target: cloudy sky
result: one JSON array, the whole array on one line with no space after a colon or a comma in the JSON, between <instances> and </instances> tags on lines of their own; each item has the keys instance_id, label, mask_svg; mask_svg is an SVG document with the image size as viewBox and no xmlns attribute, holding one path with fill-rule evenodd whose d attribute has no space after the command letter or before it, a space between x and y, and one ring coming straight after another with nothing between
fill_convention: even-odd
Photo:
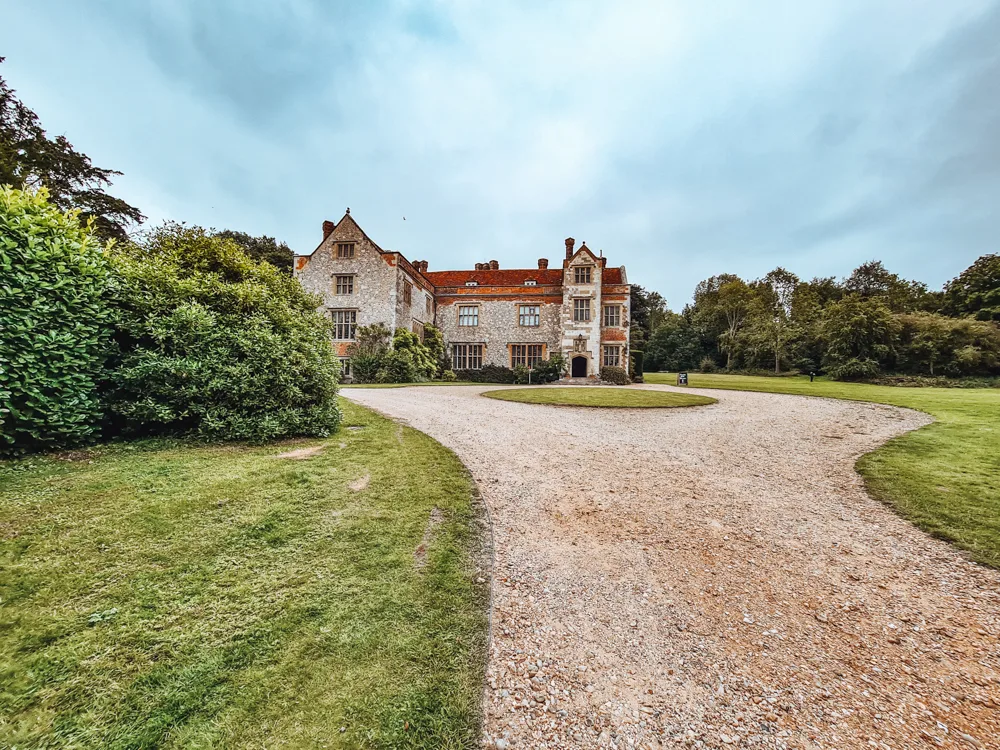
<instances>
[{"instance_id":1,"label":"cloudy sky","mask_svg":"<svg viewBox=\"0 0 1000 750\"><path fill-rule=\"evenodd\" d=\"M4 22L0 27L1 72L52 133L63 133L99 165L125 171L113 190L157 221L168 218L274 236L309 254L320 239L322 219L339 219L346 206L377 243L440 268L462 268L495 257L503 267L533 266L538 257L561 258L564 237L573 236L628 268L629 281L662 292L678 310L698 280L723 271L754 278L781 264L803 277L846 274L865 259L880 258L894 271L938 287L982 254L1000 249L1000 2L983 0L616 2L327 2L320 0L31 0L0 0Z\"/></svg>"}]
</instances>

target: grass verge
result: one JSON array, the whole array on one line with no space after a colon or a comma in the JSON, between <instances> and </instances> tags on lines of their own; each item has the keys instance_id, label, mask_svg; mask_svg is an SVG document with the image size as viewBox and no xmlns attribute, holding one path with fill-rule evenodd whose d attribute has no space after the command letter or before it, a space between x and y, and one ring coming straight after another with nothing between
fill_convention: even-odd
<instances>
[{"instance_id":1,"label":"grass verge","mask_svg":"<svg viewBox=\"0 0 1000 750\"><path fill-rule=\"evenodd\" d=\"M1000 389L909 388L837 382L821 378L811 383L806 376L779 378L690 373L689 382L692 387L730 389L817 396L888 404L924 411L937 419L935 423L897 438L859 460L856 466L872 495L887 504L922 529L969 552L974 560L1000 569ZM675 384L676 376L665 373L645 373L645 383Z\"/></svg>"},{"instance_id":2,"label":"grass verge","mask_svg":"<svg viewBox=\"0 0 1000 750\"><path fill-rule=\"evenodd\" d=\"M481 539L471 480L455 455L428 437L343 400L346 427L331 439L259 448L158 443L99 447L66 460L50 457L0 466L0 747L174 748L179 747L470 748L478 743L486 632L486 590L474 583ZM300 459L282 458L280 453L318 447L322 450Z\"/></svg>"},{"instance_id":3,"label":"grass verge","mask_svg":"<svg viewBox=\"0 0 1000 750\"><path fill-rule=\"evenodd\" d=\"M685 394L648 390L636 390L624 388L588 386L560 387L547 386L541 387L487 391L481 395L494 399L524 403L571 406L622 408L665 408L704 405L715 403L716 399L690 394Z\"/></svg>"}]
</instances>

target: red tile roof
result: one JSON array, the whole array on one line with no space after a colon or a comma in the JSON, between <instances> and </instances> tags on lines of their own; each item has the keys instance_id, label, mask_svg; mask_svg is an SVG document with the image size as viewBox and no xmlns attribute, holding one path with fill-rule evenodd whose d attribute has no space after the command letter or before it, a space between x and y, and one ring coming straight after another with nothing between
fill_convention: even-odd
<instances>
[{"instance_id":1,"label":"red tile roof","mask_svg":"<svg viewBox=\"0 0 1000 750\"><path fill-rule=\"evenodd\" d=\"M602 284L623 284L621 270L619 267L613 267L611 268L605 268L602 272Z\"/></svg>"},{"instance_id":2,"label":"red tile roof","mask_svg":"<svg viewBox=\"0 0 1000 750\"><path fill-rule=\"evenodd\" d=\"M454 287L463 286L470 281L475 281L480 286L521 286L528 280L535 280L537 285L561 285L563 277L563 269L499 269L497 270L429 271L422 274L436 287Z\"/></svg>"}]
</instances>

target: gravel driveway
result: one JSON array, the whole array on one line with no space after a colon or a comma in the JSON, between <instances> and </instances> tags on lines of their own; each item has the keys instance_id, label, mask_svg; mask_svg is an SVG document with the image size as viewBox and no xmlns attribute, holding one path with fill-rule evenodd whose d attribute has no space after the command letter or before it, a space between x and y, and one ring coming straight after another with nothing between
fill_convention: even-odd
<instances>
[{"instance_id":1,"label":"gravel driveway","mask_svg":"<svg viewBox=\"0 0 1000 750\"><path fill-rule=\"evenodd\" d=\"M602 410L508 403L479 396L487 387L423 387L395 389L346 389L343 395L420 429L456 451L475 477L493 514L495 541L493 636L487 675L485 745L503 748L685 747L852 748L1000 748L1000 574L968 562L944 543L931 539L867 496L853 466L855 459L891 437L929 422L922 414L893 407L782 395L689 389L720 399L714 406L660 410Z\"/></svg>"}]
</instances>

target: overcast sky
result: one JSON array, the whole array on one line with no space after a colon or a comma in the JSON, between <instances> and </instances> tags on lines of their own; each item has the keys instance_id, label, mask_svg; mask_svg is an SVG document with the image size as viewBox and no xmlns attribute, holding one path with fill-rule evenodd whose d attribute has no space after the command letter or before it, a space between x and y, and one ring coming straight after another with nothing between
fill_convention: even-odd
<instances>
[{"instance_id":1,"label":"overcast sky","mask_svg":"<svg viewBox=\"0 0 1000 750\"><path fill-rule=\"evenodd\" d=\"M0 0L0 71L52 134L65 134L98 165L124 171L112 190L158 221L167 218L276 236L301 254L315 249L324 219L339 220L346 206L376 243L444 270L494 258L504 267L534 266L538 257L561 258L564 237L572 236L627 267L629 280L663 293L676 310L688 301L697 280L726 271L756 279L779 264L804 277L847 274L862 261L881 258L890 269L938 288L983 253L1000 251L1000 3L981 0L662 2L326 2L319 0L87 0Z\"/></svg>"}]
</instances>

